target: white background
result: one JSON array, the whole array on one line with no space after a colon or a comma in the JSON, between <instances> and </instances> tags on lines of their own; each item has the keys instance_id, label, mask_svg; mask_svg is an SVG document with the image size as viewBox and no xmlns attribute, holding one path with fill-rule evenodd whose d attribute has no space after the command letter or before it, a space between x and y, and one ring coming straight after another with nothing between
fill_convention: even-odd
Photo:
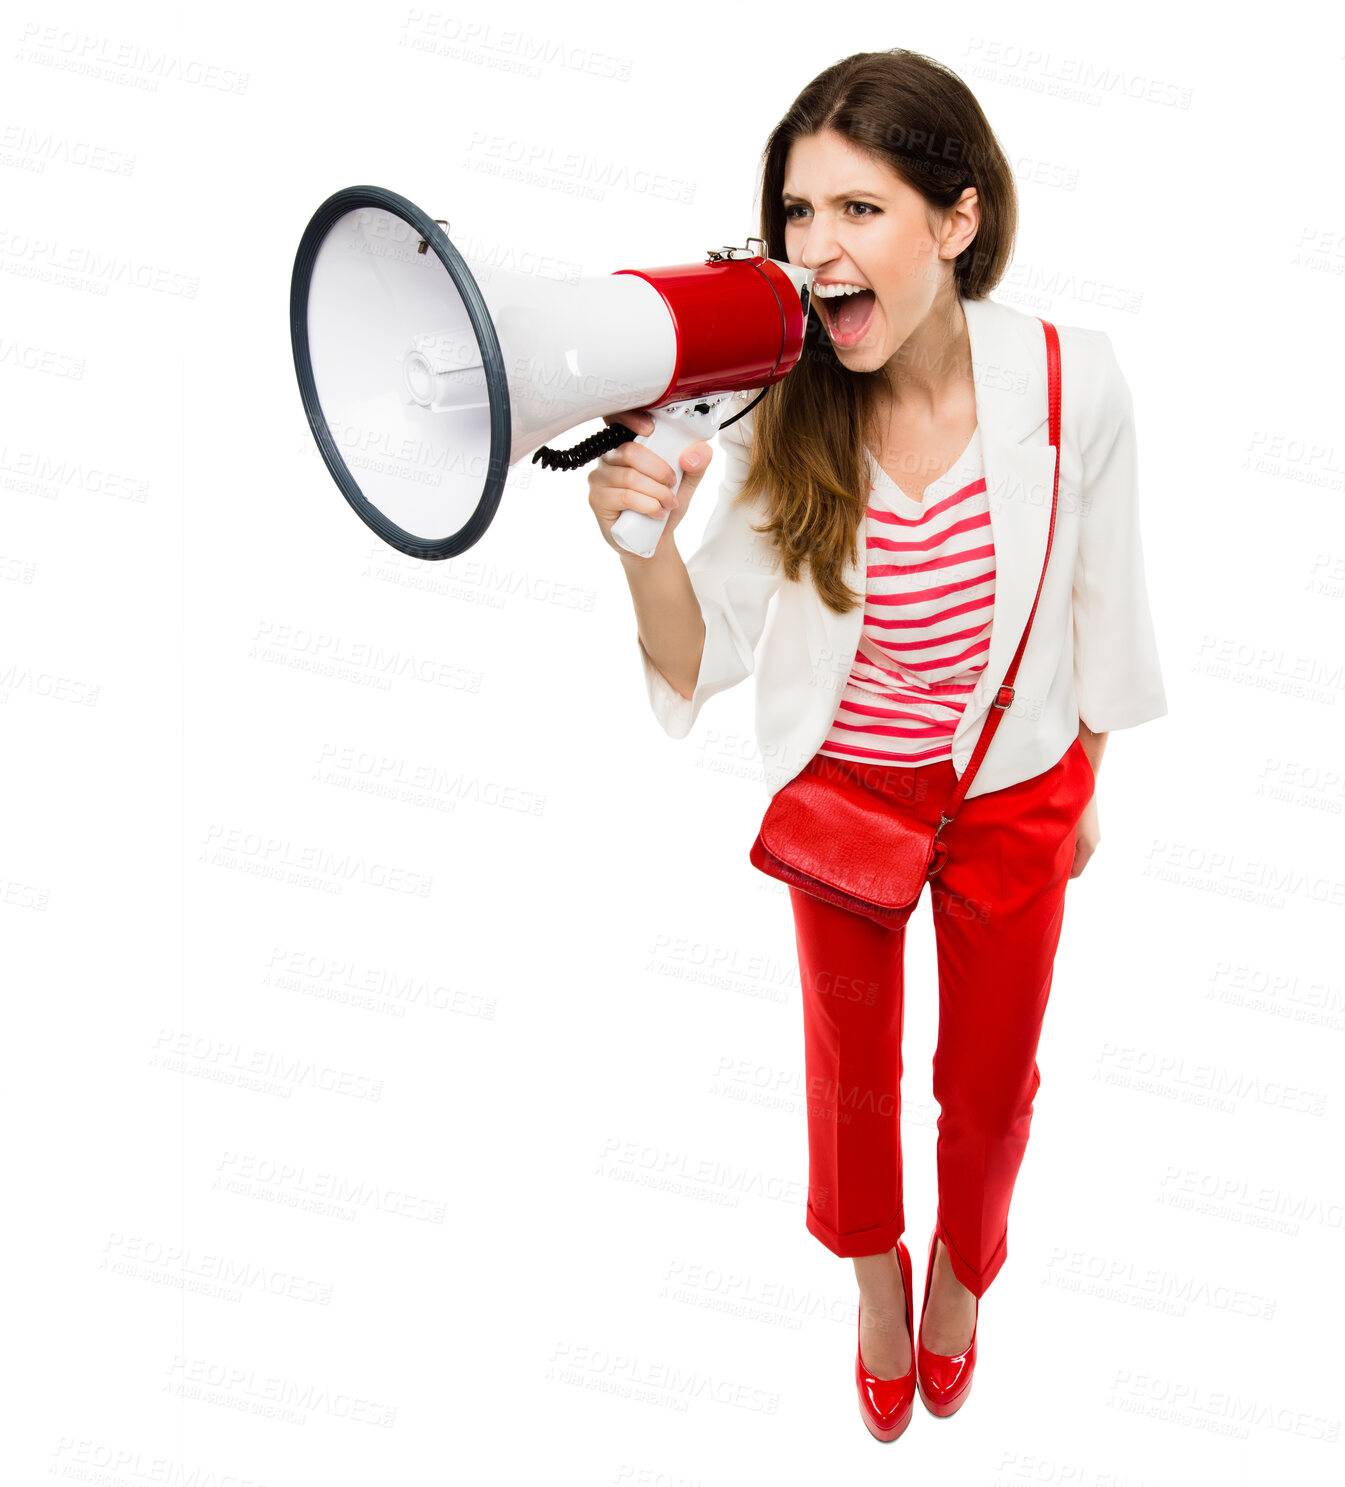
<instances>
[{"instance_id":1,"label":"white background","mask_svg":"<svg viewBox=\"0 0 1345 1487\"><path fill-rule=\"evenodd\" d=\"M244 4L20 6L7 14L0 108L1 716L8 787L0 871L6 1001L7 1347L5 1479L254 1483L879 1481L895 1470L955 1484L1339 1480L1342 980L1342 610L1345 582L1339 352L1345 249L1338 107L1345 43L1292 4L1252 28L1164 5L830 9L511 6L502 12ZM746 857L767 799L753 742L751 683L712 701L687 741L668 741L647 708L625 578L588 511L586 478L519 466L486 538L447 564L398 558L354 517L314 451L297 393L287 319L293 251L316 206L339 187L377 183L412 198L479 254L536 253L587 273L683 261L756 232L755 171L769 129L816 71L851 52L903 45L939 57L970 83L1016 168L1023 223L1000 301L1110 334L1137 401L1145 553L1171 713L1110 740L1098 785L1103 845L1068 893L1031 1144L1015 1197L1007 1264L982 1304L976 1392L953 1422L917 1417L886 1460L856 1418L854 1275L803 1229L806 1143L799 988L788 899ZM908 932L905 1115L908 1221L919 1290L934 1205L934 941L927 907ZM678 536L690 553L714 500L715 468Z\"/></svg>"}]
</instances>

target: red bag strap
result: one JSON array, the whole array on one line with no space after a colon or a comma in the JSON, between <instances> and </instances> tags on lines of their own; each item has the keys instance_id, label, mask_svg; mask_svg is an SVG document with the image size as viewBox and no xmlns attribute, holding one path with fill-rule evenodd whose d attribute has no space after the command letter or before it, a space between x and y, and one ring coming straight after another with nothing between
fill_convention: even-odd
<instances>
[{"instance_id":1,"label":"red bag strap","mask_svg":"<svg viewBox=\"0 0 1345 1487\"><path fill-rule=\"evenodd\" d=\"M1051 515L1045 557L1032 607L1024 631L1003 682L996 694L970 760L944 810L934 838L950 823L967 792L1003 714L1012 703L1014 694L1013 682L1026 645L1044 581L1053 538L1057 511L1060 456L1060 358L1058 334L1055 325L1038 316L1044 330L1047 351L1049 440L1056 452Z\"/></svg>"}]
</instances>

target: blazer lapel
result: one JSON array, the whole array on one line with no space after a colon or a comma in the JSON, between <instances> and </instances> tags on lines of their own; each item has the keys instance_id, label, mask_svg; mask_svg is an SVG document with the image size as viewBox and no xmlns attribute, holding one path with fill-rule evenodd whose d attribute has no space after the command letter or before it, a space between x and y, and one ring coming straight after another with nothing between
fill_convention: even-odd
<instances>
[{"instance_id":1,"label":"blazer lapel","mask_svg":"<svg viewBox=\"0 0 1345 1487\"><path fill-rule=\"evenodd\" d=\"M1023 634L1036 592L1046 551L1056 455L1049 442L1044 332L1037 318L992 301L961 300L968 327L996 567L990 642L985 668L968 701L959 732L989 706L1004 677Z\"/></svg>"}]
</instances>

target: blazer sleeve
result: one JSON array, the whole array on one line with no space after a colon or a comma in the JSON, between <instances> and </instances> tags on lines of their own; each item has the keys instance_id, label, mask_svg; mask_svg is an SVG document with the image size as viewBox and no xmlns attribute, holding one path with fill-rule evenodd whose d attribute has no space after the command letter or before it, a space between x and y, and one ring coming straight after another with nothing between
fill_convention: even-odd
<instances>
[{"instance_id":1,"label":"blazer sleeve","mask_svg":"<svg viewBox=\"0 0 1345 1487\"><path fill-rule=\"evenodd\" d=\"M750 450L752 414L748 414L717 435L725 459L717 503L706 525L699 547L684 562L705 623L705 640L697 682L692 697L684 698L660 673L636 635L650 703L657 720L671 738L680 739L689 733L706 699L743 681L753 671L755 650L764 629L769 603L782 579L782 565L773 541L751 530L764 522L768 511L763 497L734 503L745 482Z\"/></svg>"},{"instance_id":2,"label":"blazer sleeve","mask_svg":"<svg viewBox=\"0 0 1345 1487\"><path fill-rule=\"evenodd\" d=\"M1074 640L1074 683L1079 716L1088 729L1100 733L1131 727L1167 714L1168 709L1146 585L1140 528L1137 447L1132 394L1117 362L1109 336L1098 331L1097 416L1083 452L1083 490L1072 604Z\"/></svg>"}]
</instances>

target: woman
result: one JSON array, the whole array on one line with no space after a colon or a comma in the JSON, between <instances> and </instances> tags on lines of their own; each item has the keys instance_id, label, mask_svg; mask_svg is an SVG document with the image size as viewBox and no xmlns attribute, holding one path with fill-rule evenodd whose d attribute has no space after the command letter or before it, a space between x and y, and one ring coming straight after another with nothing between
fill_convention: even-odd
<instances>
[{"instance_id":1,"label":"woman","mask_svg":"<svg viewBox=\"0 0 1345 1487\"><path fill-rule=\"evenodd\" d=\"M771 135L763 159L761 230L769 255L815 270L808 340L798 366L721 435L729 468L699 549L683 563L672 537L712 456L708 443L684 451L679 472L633 441L612 450L590 475L590 503L630 582L651 706L671 737L685 737L706 698L756 672L758 741L771 794L804 768L851 771L880 806L935 823L966 765L1029 618L1046 550L1056 456L1049 444L1042 322L987 297L1011 259L1017 207L1011 169L976 100L956 74L920 54L897 50L849 56L812 80ZM978 1304L1007 1257L1007 1216L1040 1080L1035 1057L1061 928L1065 883L1082 871L1101 839L1094 789L1107 734L1167 713L1142 564L1131 397L1104 332L1060 325L1062 415L1058 505L1047 571L1015 682L1016 692L945 840L950 860L931 885L939 968L937 1214L929 1248L919 1332L911 1336L911 1261L904 1242L900 1115L904 929L890 929L790 888L803 990L810 1169L807 1229L854 1265L861 1298L855 1376L863 1419L877 1439L894 1440L910 1421L916 1389L932 1413L950 1415L965 1401L974 1366ZM641 560L611 542L610 527L624 509L670 514L656 554ZM648 416L634 411L616 419L644 433ZM756 656L772 600L776 621Z\"/></svg>"}]
</instances>

